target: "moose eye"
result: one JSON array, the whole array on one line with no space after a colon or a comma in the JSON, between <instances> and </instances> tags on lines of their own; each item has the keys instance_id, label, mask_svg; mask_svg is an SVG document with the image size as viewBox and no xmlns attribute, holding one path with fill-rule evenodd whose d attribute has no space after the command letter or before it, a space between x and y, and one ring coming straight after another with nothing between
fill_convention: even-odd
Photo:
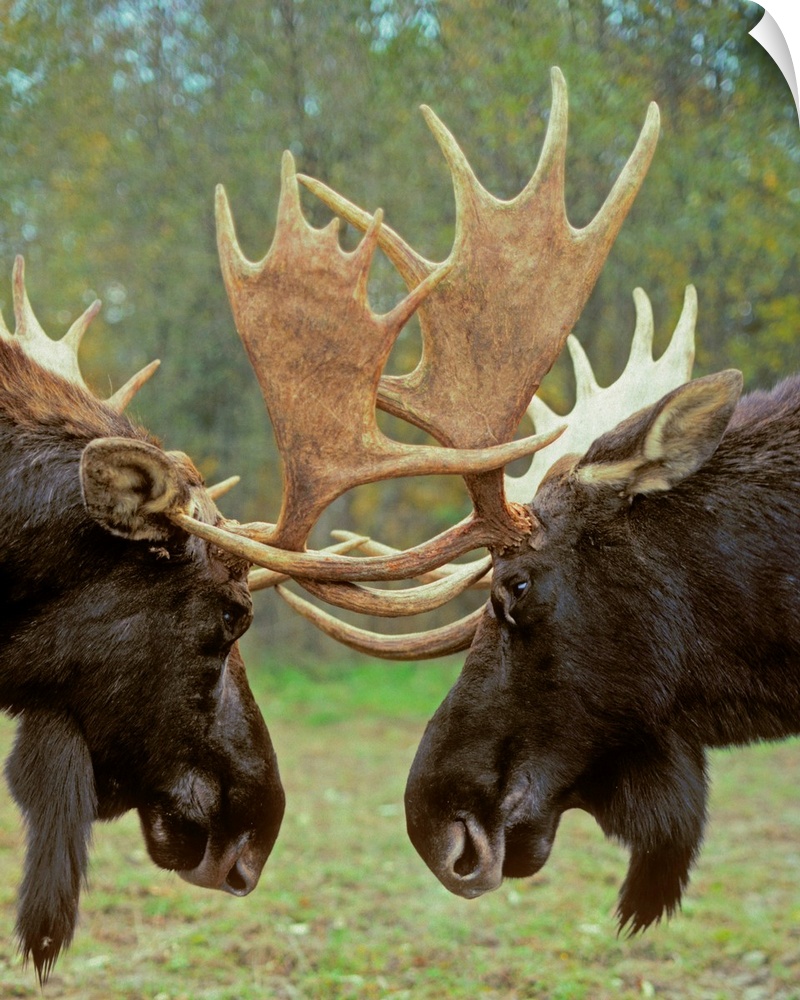
<instances>
[{"instance_id":1,"label":"moose eye","mask_svg":"<svg viewBox=\"0 0 800 1000\"><path fill-rule=\"evenodd\" d=\"M231 606L226 608L222 612L222 619L227 630L232 632L236 630L244 614L244 609L236 606Z\"/></svg>"},{"instance_id":2,"label":"moose eye","mask_svg":"<svg viewBox=\"0 0 800 1000\"><path fill-rule=\"evenodd\" d=\"M248 627L252 617L252 613L249 606L238 602L232 602L223 607L221 614L222 622L227 633L234 638L239 638Z\"/></svg>"},{"instance_id":3,"label":"moose eye","mask_svg":"<svg viewBox=\"0 0 800 1000\"><path fill-rule=\"evenodd\" d=\"M525 577L502 585L493 593L491 598L493 609L498 620L512 626L516 624L512 611L516 604L529 589L530 581Z\"/></svg>"}]
</instances>

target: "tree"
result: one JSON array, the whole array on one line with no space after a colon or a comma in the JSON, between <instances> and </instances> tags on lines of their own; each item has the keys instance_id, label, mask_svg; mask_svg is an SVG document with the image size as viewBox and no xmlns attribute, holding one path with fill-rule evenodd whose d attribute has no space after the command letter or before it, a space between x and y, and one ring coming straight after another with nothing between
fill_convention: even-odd
<instances>
[{"instance_id":1,"label":"tree","mask_svg":"<svg viewBox=\"0 0 800 1000\"><path fill-rule=\"evenodd\" d=\"M170 445L190 452L210 479L241 471L245 482L225 503L227 512L244 519L270 519L279 508L280 475L262 401L237 339L215 259L212 190L222 180L229 192L243 249L255 260L264 255L271 239L282 149L291 148L302 171L315 174L367 209L384 208L388 223L431 260L447 256L453 235L453 200L448 171L416 105L429 103L457 137L487 189L510 198L524 186L536 165L550 107L548 68L560 64L571 89L566 208L573 224L582 225L596 212L633 145L651 98L662 106L663 133L651 171L576 330L605 382L622 368L633 327L632 288L642 285L654 302L659 346L676 322L686 282L697 284L700 301L698 371L741 366L750 386L767 384L796 366L800 294L797 265L800 137L790 91L764 50L748 34L760 10L744 0L334 0L111 0L18 0L0 5L0 273L9 274L13 253L25 252L31 300L46 330L56 336L96 294L105 300L102 314L86 341L85 366L98 385L117 384L154 356L164 356L162 370L140 396L136 412ZM466 510L460 483L422 480L361 489L343 500L329 516L404 545L424 531L435 531ZM370 296L376 310L389 309L403 286L385 259L374 267ZM571 391L569 365L559 362L544 388L550 402L566 409ZM390 360L395 371L413 366L420 346L411 324ZM329 213L308 197L309 219L323 225ZM388 433L419 440L419 432L389 420ZM0 298L9 316L8 282L2 281ZM269 627L280 629L269 601ZM342 239L351 247L358 236L347 230Z\"/></svg>"}]
</instances>

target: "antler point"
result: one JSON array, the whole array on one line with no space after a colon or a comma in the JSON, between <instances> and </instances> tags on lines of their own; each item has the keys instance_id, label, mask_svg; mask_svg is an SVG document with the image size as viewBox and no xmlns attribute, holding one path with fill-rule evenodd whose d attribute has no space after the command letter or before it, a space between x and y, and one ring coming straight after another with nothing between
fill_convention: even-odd
<instances>
[{"instance_id":1,"label":"antler point","mask_svg":"<svg viewBox=\"0 0 800 1000\"><path fill-rule=\"evenodd\" d=\"M296 166L294 157L291 151L287 149L282 154L281 167L283 171L291 171L292 173L296 173Z\"/></svg>"}]
</instances>

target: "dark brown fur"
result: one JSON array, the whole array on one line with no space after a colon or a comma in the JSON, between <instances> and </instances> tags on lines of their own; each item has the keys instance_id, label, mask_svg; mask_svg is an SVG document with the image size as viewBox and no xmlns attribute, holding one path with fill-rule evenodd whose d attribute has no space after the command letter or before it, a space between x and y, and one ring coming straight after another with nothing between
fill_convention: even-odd
<instances>
[{"instance_id":1,"label":"dark brown fur","mask_svg":"<svg viewBox=\"0 0 800 1000\"><path fill-rule=\"evenodd\" d=\"M546 478L529 508L539 527L519 552L495 560L492 599L457 683L430 722L411 771L406 794L409 833L422 856L448 888L468 897L495 887L504 875L530 875L546 863L562 812L575 806L592 813L605 833L629 846L632 860L618 903L620 924L636 931L676 910L702 838L706 804L705 748L787 737L800 732L800 376L736 402L738 380L731 372L684 386L597 440L585 456L563 461Z\"/></svg>"},{"instance_id":2,"label":"dark brown fur","mask_svg":"<svg viewBox=\"0 0 800 1000\"><path fill-rule=\"evenodd\" d=\"M138 808L149 851L158 865L183 871L188 879L243 894L253 888L278 832L284 801L274 751L234 645L252 618L246 565L177 530L165 516L152 517L158 540L135 541L110 532L87 513L80 481L81 456L89 443L101 438L133 439L154 447L155 439L87 393L29 361L16 344L0 340L0 508L4 521L0 552L0 707L20 718L15 746L5 771L26 822L28 842L24 880L20 892L18 930L23 954L31 956L43 980L74 930L92 823ZM191 462L175 457L183 494L194 497L197 514L212 522L219 516Z\"/></svg>"}]
</instances>

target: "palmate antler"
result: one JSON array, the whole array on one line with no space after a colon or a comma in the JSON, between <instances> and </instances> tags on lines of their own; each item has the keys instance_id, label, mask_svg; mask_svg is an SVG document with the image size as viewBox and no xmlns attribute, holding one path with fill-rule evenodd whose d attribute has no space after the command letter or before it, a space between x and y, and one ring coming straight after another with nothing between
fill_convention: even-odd
<instances>
[{"instance_id":1,"label":"palmate antler","mask_svg":"<svg viewBox=\"0 0 800 1000\"><path fill-rule=\"evenodd\" d=\"M100 311L101 301L95 300L73 324L60 340L54 340L45 333L32 310L25 287L24 261L21 256L16 256L12 276L13 302L15 317L15 334L9 331L0 314L0 338L17 342L28 355L46 369L91 392L85 382L78 364L78 350L83 337L90 324ZM154 373L160 363L157 359L146 366L127 381L124 385L104 402L119 412L124 410L138 391Z\"/></svg>"},{"instance_id":2,"label":"palmate antler","mask_svg":"<svg viewBox=\"0 0 800 1000\"><path fill-rule=\"evenodd\" d=\"M239 250L225 193L220 187L217 196L218 241L224 278L238 328L262 388L284 465L284 503L275 530L260 530L260 539L290 550L302 548L320 513L340 494L357 485L382 479L437 472L476 473L505 465L515 455L530 454L554 435L460 452L391 441L378 428L375 411L378 380L396 338L410 316L448 273L448 265L435 268L388 314L376 317L367 301L367 277L382 226L380 210L370 221L363 241L351 255L340 250L337 219L322 231L311 228L302 216L293 159L287 152L283 160L281 194L275 238L267 256L257 265L246 260Z\"/></svg>"},{"instance_id":3,"label":"palmate antler","mask_svg":"<svg viewBox=\"0 0 800 1000\"><path fill-rule=\"evenodd\" d=\"M638 410L658 401L666 393L690 380L694 358L694 336L697 313L697 294L692 285L686 287L682 311L669 345L657 361L652 358L654 323L650 300L640 287L632 292L637 316L628 363L620 376L610 387L602 388L598 385L588 359L579 341L573 335L567 339L575 373L576 403L567 416L556 415L537 395L532 400L527 411L539 432L567 426L552 448L534 455L529 469L523 476L505 479L507 495L523 503L533 497L544 475L557 459L566 454L584 454L595 439Z\"/></svg>"},{"instance_id":4,"label":"palmate antler","mask_svg":"<svg viewBox=\"0 0 800 1000\"><path fill-rule=\"evenodd\" d=\"M513 500L521 503L531 500L547 470L563 455L584 453L595 439L635 411L657 401L663 395L690 380L693 366L697 298L694 286L687 286L682 312L668 347L657 361L651 356L654 327L651 304L642 289L635 289L636 324L628 363L619 378L607 388L599 388L586 354L577 339L570 336L567 342L572 357L577 391L576 404L567 416L557 415L536 396L527 411L540 431L566 424L566 429L550 446L534 454L530 469L520 477L505 477L506 493ZM431 655L434 633L387 637L345 624L284 588L279 588L279 593L293 608L334 639L359 651L389 659L422 659ZM480 617L480 609L476 613L435 633L436 644L443 651L455 652L466 646ZM370 554L391 554L397 550L349 532L333 531L334 535ZM421 577L439 579L465 567L448 565ZM485 573L472 586L476 589L490 587L491 573ZM276 585L284 580L274 579L268 585Z\"/></svg>"},{"instance_id":5,"label":"palmate antler","mask_svg":"<svg viewBox=\"0 0 800 1000\"><path fill-rule=\"evenodd\" d=\"M659 134L659 113L653 103L635 148L597 216L584 228L576 231L567 220L564 199L564 171L567 131L567 93L563 74L555 68L551 74L553 97L547 133L537 170L522 192L510 202L497 199L482 187L452 135L428 107L422 111L447 160L453 180L456 202L456 230L453 250L445 263L452 270L435 295L419 307L424 349L418 367L408 376L381 378L378 406L423 428L447 446L463 449L510 439L543 378L550 369L581 312L649 166ZM494 548L519 541L519 513L504 502L500 472L466 480L478 516L495 536L487 541ZM378 242L410 288L426 278L439 266L422 258L395 233L384 226ZM365 229L368 215L319 182L301 176L303 183L354 226ZM523 533L530 528L523 514Z\"/></svg>"},{"instance_id":6,"label":"palmate antler","mask_svg":"<svg viewBox=\"0 0 800 1000\"><path fill-rule=\"evenodd\" d=\"M370 216L317 181L301 176L300 180L366 236L351 255L340 250L335 222L321 231L310 228L302 216L292 158L285 153L278 222L271 250L259 264L246 261L237 246L225 192L218 192L217 223L222 270L237 326L264 393L284 465L284 501L276 524L213 528L181 515L180 525L268 570L291 577L328 602L373 613L397 614L416 607L414 598L357 587L355 582L416 578L471 549L486 546L495 553L524 542L533 527L525 508L505 498L502 467L516 456L535 453L556 437L559 428L523 441L511 441L520 420L581 311L648 168L659 135L659 113L653 104L634 150L597 217L581 231L569 225L563 203L567 112L566 86L559 70L552 70L553 100L543 151L533 178L517 198L501 202L482 188L454 139L430 110L423 112L446 158L453 177L457 215L454 247L442 265L425 260L382 222L380 211ZM445 472L463 474L476 510L465 521L416 549L360 557L304 551L307 536L325 506L350 487L388 477ZM381 655L411 658L462 648L470 641L475 614L461 623L412 638L374 639L356 630L338 632L336 638ZM409 288L409 295L386 316L374 316L366 298L367 274L376 245L392 260ZM423 333L422 359L414 373L394 379L380 375L400 327L417 310ZM411 446L388 440L376 426L376 405L429 431L444 447ZM434 604L486 570L482 562L466 569L458 567L427 587L424 606ZM302 600L279 586L278 591L295 605Z\"/></svg>"}]
</instances>

